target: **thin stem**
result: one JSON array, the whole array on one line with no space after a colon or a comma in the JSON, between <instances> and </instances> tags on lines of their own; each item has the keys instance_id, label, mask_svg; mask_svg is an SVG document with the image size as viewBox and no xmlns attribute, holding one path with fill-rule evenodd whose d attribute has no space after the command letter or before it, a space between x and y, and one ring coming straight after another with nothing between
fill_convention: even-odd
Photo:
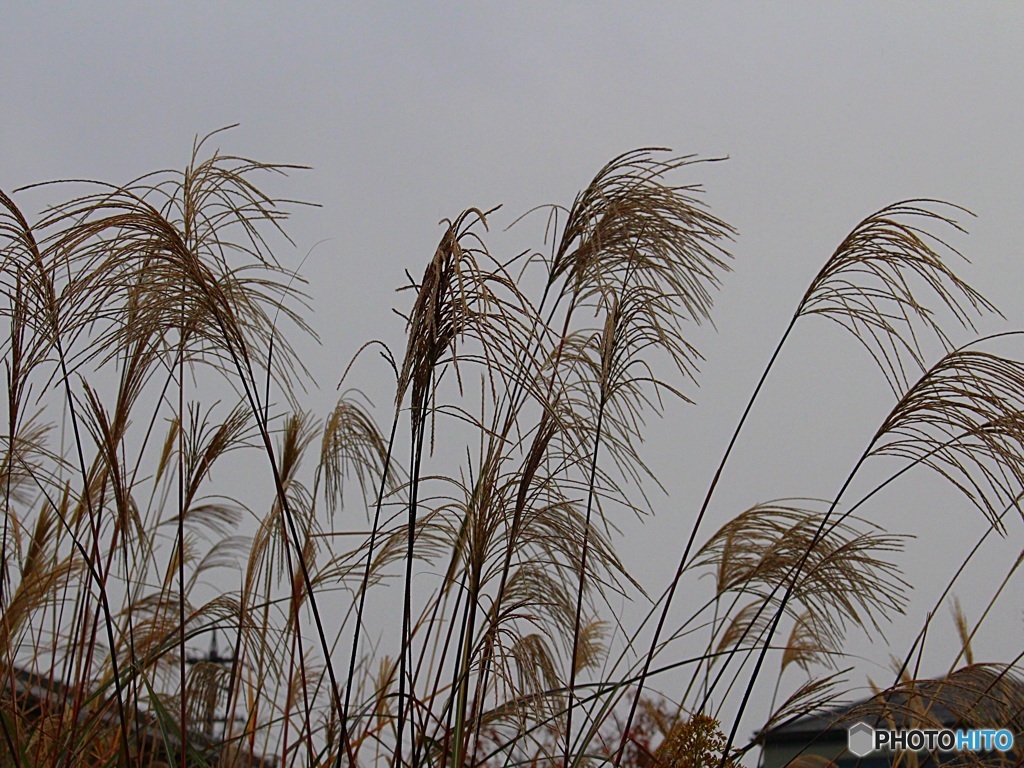
<instances>
[{"instance_id":1,"label":"thin stem","mask_svg":"<svg viewBox=\"0 0 1024 768\"><path fill-rule=\"evenodd\" d=\"M800 315L798 310L791 319L753 391L727 445L690 532L686 545L680 557L676 572L670 584L648 653L645 658L644 664L623 730L621 741L614 760L614 767L618 768L625 748L627 739L646 681L648 673L678 585L681 579L698 531L734 446L759 394L783 348Z\"/></svg>"},{"instance_id":2,"label":"thin stem","mask_svg":"<svg viewBox=\"0 0 1024 768\"><path fill-rule=\"evenodd\" d=\"M398 764L401 758L402 742L406 717L406 702L405 691L408 656L411 651L411 599L415 535L424 438L426 429L426 405L429 401L429 383L427 383L418 403L414 405L412 416L412 439L413 469L410 479L410 497L407 526L407 540L401 649L399 659L399 687L397 731L394 764ZM414 691L410 690L409 697L413 696Z\"/></svg>"},{"instance_id":3,"label":"thin stem","mask_svg":"<svg viewBox=\"0 0 1024 768\"><path fill-rule=\"evenodd\" d=\"M576 599L573 640L568 693L568 703L566 717L566 733L564 757L564 765L568 767L571 746L572 724L580 639L582 606L586 572L590 527L595 491L596 476L603 421L607 400L606 394L602 393L596 422L594 444L589 471L588 490L581 555L579 584Z\"/></svg>"},{"instance_id":4,"label":"thin stem","mask_svg":"<svg viewBox=\"0 0 1024 768\"><path fill-rule=\"evenodd\" d=\"M797 563L791 570L791 578L787 577L788 584L773 618L769 631L764 639L755 664L722 753L720 768L724 768L738 729L740 721L748 703L758 676L786 607L795 589L800 575L808 559L825 532L825 527L843 495L870 454L871 445L858 460L842 485L820 523L817 530ZM765 601L758 613L767 605L769 601Z\"/></svg>"},{"instance_id":5,"label":"thin stem","mask_svg":"<svg viewBox=\"0 0 1024 768\"><path fill-rule=\"evenodd\" d=\"M390 470L393 449L396 436L399 416L399 410L397 405L392 424L379 487L377 492L373 523L367 547L366 564L362 579L356 613L356 622L348 670L343 711L341 713L341 726L343 737L348 742L346 715L350 707L355 671L358 659L358 648L363 626L363 617L376 542L379 530L383 499ZM355 768L354 755L350 751L350 768Z\"/></svg>"}]
</instances>

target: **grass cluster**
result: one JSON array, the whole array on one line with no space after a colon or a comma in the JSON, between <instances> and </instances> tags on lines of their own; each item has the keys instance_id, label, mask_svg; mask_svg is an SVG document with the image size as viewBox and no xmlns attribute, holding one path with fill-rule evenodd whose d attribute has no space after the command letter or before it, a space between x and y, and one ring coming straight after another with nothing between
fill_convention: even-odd
<instances>
[{"instance_id":1,"label":"grass cluster","mask_svg":"<svg viewBox=\"0 0 1024 768\"><path fill-rule=\"evenodd\" d=\"M182 171L157 172L123 185L68 181L41 190L59 200L33 219L12 196L0 192L0 298L6 395L0 462L4 501L0 575L0 766L407 765L437 768L610 765L732 766L751 750L736 731L758 678L800 668L804 683L777 693L768 727L819 707L839 690L843 640L852 627L871 632L906 603L898 566L903 540L858 517L864 499L845 498L862 465L885 459L895 470L879 489L918 464L938 470L999 529L1024 487L1024 364L993 352L984 340L954 348L943 324L965 326L993 307L953 271L960 257L944 240L964 211L934 200L908 201L882 209L859 223L813 278L744 412L679 549L678 568L664 591L648 598L614 549L622 516L651 514L650 491L659 485L642 458L644 426L671 399L689 400L700 356L687 333L710 316L712 297L729 266L732 229L708 210L690 179L705 161L654 149L617 156L565 207L549 206L544 246L510 257L489 251L488 212L472 209L446 222L437 249L407 288L405 349L370 342L360 354L379 353L394 382L384 414L351 388L330 412L316 417L300 407L306 373L297 350L310 347L302 282L273 255L287 242L282 223L296 203L264 194L265 180L291 169L214 152L207 136ZM733 446L791 330L816 315L837 322L868 350L893 388L896 402L835 498L766 500L711 531L703 523ZM712 596L696 605L681 586L704 573L713 576ZM626 597L650 608L647 617L630 626L614 607ZM654 691L663 675L684 683L668 697ZM946 350L937 362L926 358L931 344Z\"/></svg>"}]
</instances>

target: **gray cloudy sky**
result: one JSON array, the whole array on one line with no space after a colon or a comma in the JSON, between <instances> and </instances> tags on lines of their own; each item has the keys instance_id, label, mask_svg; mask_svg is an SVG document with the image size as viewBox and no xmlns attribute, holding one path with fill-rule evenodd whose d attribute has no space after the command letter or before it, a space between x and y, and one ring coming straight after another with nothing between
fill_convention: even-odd
<instances>
[{"instance_id":1,"label":"gray cloudy sky","mask_svg":"<svg viewBox=\"0 0 1024 768\"><path fill-rule=\"evenodd\" d=\"M808 281L851 227L865 215L897 199L924 196L948 199L975 210L970 237L955 241L974 261L963 273L1003 309L1012 327L1024 326L1020 297L1024 199L1024 10L1016 3L790 3L340 4L284 3L6 4L0 26L0 188L66 176L123 181L155 168L184 166L195 135L239 121L219 145L231 153L314 166L275 190L324 206L298 214L290 230L298 247L280 258L295 265L305 254L323 348L311 363L324 392L312 399L325 406L350 354L369 336L397 339L401 322L390 312L405 269L419 275L440 234L437 221L470 206L505 206L494 219L499 229L533 204L566 203L608 158L632 147L654 145L730 159L678 179L704 182L712 210L738 228L735 269L726 279L715 310L716 331L704 328L695 337L706 357L696 407L674 409L649 442L652 465L668 478L669 496L655 499L662 515L628 536L626 555L643 553L649 587L661 585L732 425ZM760 500L784 496L831 496L892 403L883 382L853 340L811 318L789 345L742 442L716 506L717 519ZM852 649L871 657L862 669L881 682L890 651L900 656L935 598L935 587L981 529L981 516L921 472L879 499L870 516L894 530L919 534L906 570L918 587L910 616L893 624L887 648L854 640ZM1022 602L1015 592L977 649L980 659L1008 659L1020 648ZM961 587L969 619L980 613L967 597L988 592L1021 546L1021 525ZM932 632L933 672L956 636L944 607Z\"/></svg>"}]
</instances>

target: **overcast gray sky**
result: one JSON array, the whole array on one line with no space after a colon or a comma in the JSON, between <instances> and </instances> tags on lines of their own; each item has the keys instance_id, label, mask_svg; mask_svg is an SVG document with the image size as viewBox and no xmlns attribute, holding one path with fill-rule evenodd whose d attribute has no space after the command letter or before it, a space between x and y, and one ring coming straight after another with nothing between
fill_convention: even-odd
<instances>
[{"instance_id":1,"label":"overcast gray sky","mask_svg":"<svg viewBox=\"0 0 1024 768\"><path fill-rule=\"evenodd\" d=\"M1011 327L1023 326L1021 240L1024 235L1024 9L1017 3L788 3L340 4L284 3L6 4L0 26L0 189L64 176L123 181L155 168L184 166L195 135L238 122L218 143L226 152L313 166L276 190L324 206L298 215L289 229L298 247L278 256L294 266L305 255L323 348L310 361L323 391L311 401L324 408L349 356L370 335L397 340L402 324L390 311L405 269L419 275L439 236L438 220L472 206L505 205L494 220L499 229L533 204L567 203L605 161L628 148L655 145L730 161L694 169L679 181L704 183L712 210L737 228L736 261L715 306L716 331L702 329L696 340L706 357L696 407L674 408L648 444L653 467L667 476L669 496L654 499L661 515L623 544L628 557L643 553L648 587L661 586L727 437L791 312L816 271L857 220L886 204L909 197L946 198L974 210L970 237L955 241L974 262L963 273L1004 310ZM789 346L741 444L714 511L718 520L755 502L782 496L831 496L892 403L882 380L851 338L809 321ZM935 597L935 586L982 528L981 516L921 472L881 498L870 515L895 531L920 534L906 568L918 587L910 616L893 624L888 647L852 642L853 650L872 656L862 669L881 682L890 651L901 656ZM1006 660L1021 647L1023 601L1013 591L977 648L979 659ZM1022 543L1021 525L961 587L969 619L978 618L969 596L1003 573ZM956 643L945 608L933 630L934 664Z\"/></svg>"}]
</instances>

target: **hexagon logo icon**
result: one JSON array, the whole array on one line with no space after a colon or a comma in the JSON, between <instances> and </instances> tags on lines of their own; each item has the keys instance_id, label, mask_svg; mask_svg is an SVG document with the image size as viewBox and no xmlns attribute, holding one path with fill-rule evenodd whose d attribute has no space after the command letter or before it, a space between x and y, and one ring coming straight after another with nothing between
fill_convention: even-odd
<instances>
[{"instance_id":1,"label":"hexagon logo icon","mask_svg":"<svg viewBox=\"0 0 1024 768\"><path fill-rule=\"evenodd\" d=\"M849 727L848 732L848 751L859 757L863 757L874 751L874 729L870 726L863 722L859 722Z\"/></svg>"}]
</instances>

